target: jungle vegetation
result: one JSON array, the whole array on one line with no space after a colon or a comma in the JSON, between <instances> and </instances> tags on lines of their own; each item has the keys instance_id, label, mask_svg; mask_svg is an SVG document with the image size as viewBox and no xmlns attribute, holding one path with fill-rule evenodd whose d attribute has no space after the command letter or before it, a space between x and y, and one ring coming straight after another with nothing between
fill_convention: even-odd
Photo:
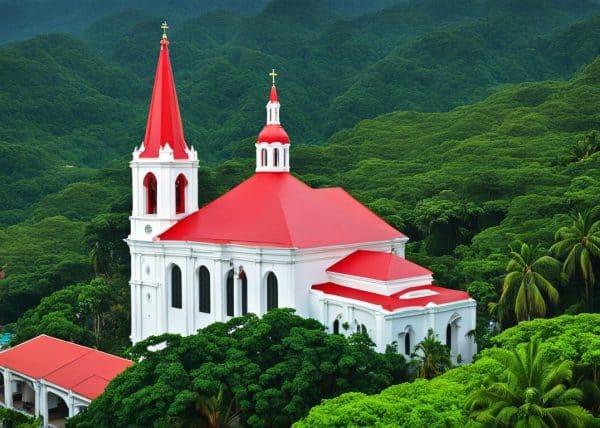
<instances>
[{"instance_id":1,"label":"jungle vegetation","mask_svg":"<svg viewBox=\"0 0 600 428\"><path fill-rule=\"evenodd\" d=\"M594 313L600 309L600 59L596 59L600 37L599 4L585 1L413 1L365 11L351 2L278 0L220 9L195 16L181 9L172 23L170 48L188 143L200 154L199 202L205 204L253 174L254 139L263 122L269 69L278 68L282 120L292 140L291 171L313 187L340 186L411 238L406 256L434 271L436 284L467 290L478 302L477 341L482 353L474 364L449 370L445 362L412 382L384 388L417 375L419 368L409 363L404 373L391 373L386 362L398 356L374 357L376 379L371 385L345 384L312 394L308 404L282 408L276 423L252 394L256 377L198 384L192 381L205 362L198 360L171 369L184 376L182 384L170 385L173 400L152 416L166 424L184 422L209 408L245 418L251 426L288 424L308 414L301 427L312 423L384 425L404 414L406 426L473 424L499 416L485 407L485 388L501 388L514 361L524 359L530 336L540 337L535 350L554 357L538 361L542 367L567 360L555 385L567 393L566 406L575 406L587 424L598 411L597 357L591 351ZM0 46L0 271L0 326L14 333L13 344L44 333L127 356L129 320L128 251L123 239L128 233L131 194L127 161L143 135L160 34L156 8L116 10L107 2L107 10L97 10L100 20ZM333 341L342 354L359 348L371 356L367 340L326 339L320 326L299 322L289 313L286 322L300 323L314 340ZM95 408L102 409L158 378L147 372L139 383L122 380ZM261 384L266 397L286 397L288 382L303 392L306 385L285 372L277 380L277 394ZM180 359L187 339L168 337ZM316 369L346 379L328 365ZM349 392L312 409L308 407L343 392ZM235 322L254 327L260 321L249 318ZM38 29L53 28L50 14ZM211 326L206 334L222 333L222 326ZM241 355L234 346L228 359ZM151 401L163 390L146 395Z\"/></svg>"}]
</instances>

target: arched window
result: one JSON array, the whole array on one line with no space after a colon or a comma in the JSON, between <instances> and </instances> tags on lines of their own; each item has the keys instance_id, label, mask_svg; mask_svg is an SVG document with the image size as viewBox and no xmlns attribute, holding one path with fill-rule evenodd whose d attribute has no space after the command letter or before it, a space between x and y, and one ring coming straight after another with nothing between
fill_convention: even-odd
<instances>
[{"instance_id":1,"label":"arched window","mask_svg":"<svg viewBox=\"0 0 600 428\"><path fill-rule=\"evenodd\" d=\"M227 274L226 287L226 312L227 316L234 316L234 272L232 268Z\"/></svg>"},{"instance_id":2,"label":"arched window","mask_svg":"<svg viewBox=\"0 0 600 428\"><path fill-rule=\"evenodd\" d=\"M182 276L180 268L176 265L174 265L171 270L171 307L182 309Z\"/></svg>"},{"instance_id":3,"label":"arched window","mask_svg":"<svg viewBox=\"0 0 600 428\"><path fill-rule=\"evenodd\" d=\"M279 150L278 148L274 148L273 153L273 165L276 167L280 166L279 165Z\"/></svg>"},{"instance_id":4,"label":"arched window","mask_svg":"<svg viewBox=\"0 0 600 428\"><path fill-rule=\"evenodd\" d=\"M175 182L175 199L176 213L181 213L185 212L185 195L187 184L187 180L183 174L180 174L177 178Z\"/></svg>"},{"instance_id":5,"label":"arched window","mask_svg":"<svg viewBox=\"0 0 600 428\"><path fill-rule=\"evenodd\" d=\"M210 273L205 266L201 266L198 273L199 281L199 311L205 313L210 313L211 300L210 299Z\"/></svg>"},{"instance_id":6,"label":"arched window","mask_svg":"<svg viewBox=\"0 0 600 428\"><path fill-rule=\"evenodd\" d=\"M363 324L361 324L361 333L365 335L367 335L368 334L366 326Z\"/></svg>"},{"instance_id":7,"label":"arched window","mask_svg":"<svg viewBox=\"0 0 600 428\"><path fill-rule=\"evenodd\" d=\"M410 333L408 332L406 332L404 336L404 352L406 355L410 355L411 351L411 340Z\"/></svg>"},{"instance_id":8,"label":"arched window","mask_svg":"<svg viewBox=\"0 0 600 428\"><path fill-rule=\"evenodd\" d=\"M273 272L270 272L267 277L267 311L274 309L278 307L278 282L277 278Z\"/></svg>"},{"instance_id":9,"label":"arched window","mask_svg":"<svg viewBox=\"0 0 600 428\"><path fill-rule=\"evenodd\" d=\"M339 328L340 324L338 319L336 319L333 323L333 333L335 334L339 334Z\"/></svg>"},{"instance_id":10,"label":"arched window","mask_svg":"<svg viewBox=\"0 0 600 428\"><path fill-rule=\"evenodd\" d=\"M148 173L145 177L143 183L145 188L146 196L146 214L156 214L157 210L157 182L156 178L153 173Z\"/></svg>"},{"instance_id":11,"label":"arched window","mask_svg":"<svg viewBox=\"0 0 600 428\"><path fill-rule=\"evenodd\" d=\"M248 310L247 305L248 307L248 294L247 277L244 271L240 271L239 277L241 281L241 305L242 315L243 315L247 314Z\"/></svg>"},{"instance_id":12,"label":"arched window","mask_svg":"<svg viewBox=\"0 0 600 428\"><path fill-rule=\"evenodd\" d=\"M449 324L447 325L446 334L446 345L450 350L452 347L452 328L451 324Z\"/></svg>"},{"instance_id":13,"label":"arched window","mask_svg":"<svg viewBox=\"0 0 600 428\"><path fill-rule=\"evenodd\" d=\"M268 149L264 148L262 149L261 150L261 166L267 166L267 160L268 156L267 154L267 150Z\"/></svg>"}]
</instances>

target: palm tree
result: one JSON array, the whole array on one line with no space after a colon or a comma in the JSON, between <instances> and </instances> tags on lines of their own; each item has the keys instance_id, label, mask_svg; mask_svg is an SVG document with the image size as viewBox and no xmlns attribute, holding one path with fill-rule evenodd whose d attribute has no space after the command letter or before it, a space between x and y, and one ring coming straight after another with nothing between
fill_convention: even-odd
<instances>
[{"instance_id":1,"label":"palm tree","mask_svg":"<svg viewBox=\"0 0 600 428\"><path fill-rule=\"evenodd\" d=\"M572 149L569 157L569 161L575 162L583 160L588 158L594 154L600 151L600 142L598 138L598 131L593 131L582 139L578 140L575 145Z\"/></svg>"},{"instance_id":2,"label":"palm tree","mask_svg":"<svg viewBox=\"0 0 600 428\"><path fill-rule=\"evenodd\" d=\"M450 356L450 352L447 346L438 341L434 333L433 329L429 329L426 337L419 343L415 346L415 352L411 355L418 364L417 376L420 378L431 379L441 374L452 367Z\"/></svg>"},{"instance_id":3,"label":"palm tree","mask_svg":"<svg viewBox=\"0 0 600 428\"><path fill-rule=\"evenodd\" d=\"M563 265L563 271L572 278L578 274L583 280L585 286L586 302L588 310L592 310L592 305L591 286L595 283L594 265L594 260L600 260L600 220L594 221L594 216L591 210L583 213L578 213L572 216L572 225L562 227L556 232L555 237L556 243L549 249L558 257L565 257Z\"/></svg>"},{"instance_id":4,"label":"palm tree","mask_svg":"<svg viewBox=\"0 0 600 428\"><path fill-rule=\"evenodd\" d=\"M546 298L553 304L557 304L559 295L557 289L546 279L546 274L553 270L560 271L560 263L555 259L546 255L541 255L543 252L540 246L531 247L525 243L521 243L520 253L511 248L511 259L506 268L508 273L504 279L501 297L499 301L500 305L512 303L518 321L529 320L533 317L545 317L547 310Z\"/></svg>"},{"instance_id":5,"label":"palm tree","mask_svg":"<svg viewBox=\"0 0 600 428\"><path fill-rule=\"evenodd\" d=\"M196 394L194 401L194 414L186 417L174 417L170 418L171 423L178 428L233 428L240 427L239 412L235 408L235 401L231 401L227 405L225 397L225 387L221 385L216 396L204 397Z\"/></svg>"},{"instance_id":6,"label":"palm tree","mask_svg":"<svg viewBox=\"0 0 600 428\"><path fill-rule=\"evenodd\" d=\"M543 354L539 350L539 342L535 339L511 352L506 351L504 358L500 357L500 361L506 369L497 382L487 380L481 388L472 392L467 398L466 406L475 420L487 426L498 427L559 427L563 428L584 427L586 422L591 419L591 414L579 404L583 398L583 392L577 388L569 388L565 385L571 380L573 374L571 361L550 363L543 358Z\"/></svg>"}]
</instances>

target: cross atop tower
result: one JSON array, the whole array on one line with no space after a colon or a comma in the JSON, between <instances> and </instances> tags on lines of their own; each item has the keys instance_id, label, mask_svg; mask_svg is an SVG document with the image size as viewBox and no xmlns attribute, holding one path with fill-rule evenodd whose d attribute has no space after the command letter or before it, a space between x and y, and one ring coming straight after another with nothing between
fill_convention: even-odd
<instances>
[{"instance_id":1,"label":"cross atop tower","mask_svg":"<svg viewBox=\"0 0 600 428\"><path fill-rule=\"evenodd\" d=\"M164 21L161 25L161 29L163 30L163 34L162 38L165 39L167 38L167 29L168 31L169 27L166 21Z\"/></svg>"},{"instance_id":2,"label":"cross atop tower","mask_svg":"<svg viewBox=\"0 0 600 428\"><path fill-rule=\"evenodd\" d=\"M271 73L269 73L269 76L273 77L272 78L272 85L275 86L275 78L276 78L278 74L276 73L274 69L273 68Z\"/></svg>"}]
</instances>

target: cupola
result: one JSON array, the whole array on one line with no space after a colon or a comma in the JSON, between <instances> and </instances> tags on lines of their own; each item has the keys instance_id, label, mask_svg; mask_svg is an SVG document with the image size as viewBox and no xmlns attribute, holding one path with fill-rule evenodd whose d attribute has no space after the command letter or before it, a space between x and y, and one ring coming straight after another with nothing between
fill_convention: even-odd
<instances>
[{"instance_id":1,"label":"cupola","mask_svg":"<svg viewBox=\"0 0 600 428\"><path fill-rule=\"evenodd\" d=\"M289 137L280 122L280 104L278 98L277 89L275 85L275 78L277 75L274 68L270 74L272 78L272 85L269 100L266 106L266 114L267 112L266 124L261 131L258 136L256 144L256 172L289 172L289 150L290 142Z\"/></svg>"}]
</instances>

